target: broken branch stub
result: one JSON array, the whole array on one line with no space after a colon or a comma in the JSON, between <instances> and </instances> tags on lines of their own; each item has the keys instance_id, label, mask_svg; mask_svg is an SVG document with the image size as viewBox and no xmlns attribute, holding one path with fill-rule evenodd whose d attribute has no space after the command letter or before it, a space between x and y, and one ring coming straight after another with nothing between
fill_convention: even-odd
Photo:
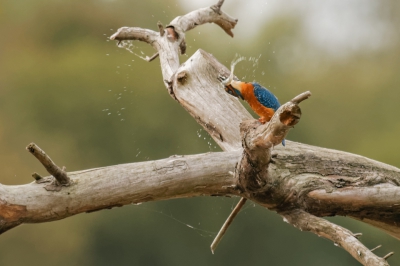
<instances>
[{"instance_id":1,"label":"broken branch stub","mask_svg":"<svg viewBox=\"0 0 400 266\"><path fill-rule=\"evenodd\" d=\"M262 203L276 205L276 200L270 200L270 194L274 187L269 185L267 191L265 186L269 181L269 165L271 161L272 148L283 141L291 128L298 123L301 116L301 109L297 104L311 96L311 92L306 92L296 97L292 100L282 105L276 112L270 121L265 124L261 124L256 120L249 120L241 123L240 128L242 139L242 144L244 149L241 161L237 167L237 171L238 181L247 196L259 198Z\"/></svg>"},{"instance_id":2,"label":"broken branch stub","mask_svg":"<svg viewBox=\"0 0 400 266\"><path fill-rule=\"evenodd\" d=\"M69 186L70 184L70 180L65 171L56 165L46 153L39 147L34 143L30 143L26 148L32 155L34 155L45 168L48 172L50 174L56 179L59 184L60 185L65 186Z\"/></svg>"}]
</instances>

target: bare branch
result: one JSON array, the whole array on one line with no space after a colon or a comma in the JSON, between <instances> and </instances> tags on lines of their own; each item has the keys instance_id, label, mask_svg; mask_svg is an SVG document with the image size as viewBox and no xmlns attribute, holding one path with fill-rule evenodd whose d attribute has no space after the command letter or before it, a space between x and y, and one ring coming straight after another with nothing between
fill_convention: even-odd
<instances>
[{"instance_id":1,"label":"bare branch","mask_svg":"<svg viewBox=\"0 0 400 266\"><path fill-rule=\"evenodd\" d=\"M378 245L378 246L370 250L372 252L380 248L381 246L382 248L382 245Z\"/></svg>"},{"instance_id":2,"label":"bare branch","mask_svg":"<svg viewBox=\"0 0 400 266\"><path fill-rule=\"evenodd\" d=\"M70 184L70 180L65 171L57 166L46 153L35 144L31 142L26 148L27 150L37 158L51 175L57 180L59 184L65 186L69 186Z\"/></svg>"},{"instance_id":3,"label":"bare branch","mask_svg":"<svg viewBox=\"0 0 400 266\"><path fill-rule=\"evenodd\" d=\"M161 22L160 21L157 23L158 29L159 27L159 32L161 37L164 36L164 32L165 34L164 29L164 28Z\"/></svg>"},{"instance_id":4,"label":"bare branch","mask_svg":"<svg viewBox=\"0 0 400 266\"><path fill-rule=\"evenodd\" d=\"M246 198L241 198L223 225L212 243L210 247L211 249L211 253L212 251L213 255L219 243L226 232L228 228L233 221L236 216L240 211L242 207L243 207L247 200Z\"/></svg>"},{"instance_id":5,"label":"bare branch","mask_svg":"<svg viewBox=\"0 0 400 266\"><path fill-rule=\"evenodd\" d=\"M393 255L394 255L394 252L391 252L389 253L382 258L386 260L387 260L387 259Z\"/></svg>"},{"instance_id":6,"label":"bare branch","mask_svg":"<svg viewBox=\"0 0 400 266\"><path fill-rule=\"evenodd\" d=\"M152 56L150 57L146 57L146 61L150 62L157 58L159 55L158 51L157 53L156 53Z\"/></svg>"},{"instance_id":7,"label":"bare branch","mask_svg":"<svg viewBox=\"0 0 400 266\"><path fill-rule=\"evenodd\" d=\"M134 204L151 201L207 195L233 195L237 193L235 180L229 172L234 170L235 165L241 153L240 152L211 153L189 156L176 156L161 160L119 165L68 173L72 182L77 185L63 188L62 193L56 193L50 192L45 189L51 179L44 177L42 181L18 186L10 186L0 185L0 234L22 223L39 223L63 219L79 213L97 211L103 209L108 209L134 203Z\"/></svg>"},{"instance_id":8,"label":"bare branch","mask_svg":"<svg viewBox=\"0 0 400 266\"><path fill-rule=\"evenodd\" d=\"M373 186L371 183L371 187L366 187L350 186L343 188L338 188L333 191L322 189L314 190L309 193L307 202L310 206L309 211L321 216L327 215L327 213L334 213L338 215L346 215L372 225L380 228L396 238L400 239L400 233L398 213L400 212L400 187L391 185L379 185ZM318 202L318 211L314 211L312 206L313 202ZM332 176L331 179L338 179ZM374 181L379 183L379 180ZM346 214L343 213L345 210Z\"/></svg>"},{"instance_id":9,"label":"bare branch","mask_svg":"<svg viewBox=\"0 0 400 266\"><path fill-rule=\"evenodd\" d=\"M191 12L185 15L175 18L169 25L173 25L178 32L185 32L191 30L197 26L202 25L208 23L214 23L221 27L229 36L233 37L232 29L236 26L238 20L231 17L227 14L221 11L221 7L224 1L220 0L217 4L210 7L202 8Z\"/></svg>"},{"instance_id":10,"label":"bare branch","mask_svg":"<svg viewBox=\"0 0 400 266\"><path fill-rule=\"evenodd\" d=\"M311 96L311 92L307 91L308 92L305 92L297 96L291 100L292 103L297 104L298 104L307 99Z\"/></svg>"},{"instance_id":11,"label":"bare branch","mask_svg":"<svg viewBox=\"0 0 400 266\"><path fill-rule=\"evenodd\" d=\"M246 131L245 145L245 149L250 153L255 150L268 149L281 143L285 138L289 131L293 126L297 124L301 116L301 111L298 105L298 103L308 98L311 94L310 92L306 92L296 97L291 101L284 104L276 111L270 122L260 126L255 130L250 133ZM242 130L246 130L247 124L242 124ZM302 99L301 101L297 100Z\"/></svg>"},{"instance_id":12,"label":"bare branch","mask_svg":"<svg viewBox=\"0 0 400 266\"><path fill-rule=\"evenodd\" d=\"M400 170L362 157L287 141L285 150L280 146L273 147L283 140L290 129L299 121L301 114L298 104L310 96L309 91L301 94L282 106L275 114L270 123L261 126L257 120L243 121L252 118L239 101L226 94L218 79L219 75L229 76L229 70L210 55L199 49L185 64L179 64L179 51L185 52L185 32L205 23L215 23L231 36L237 21L220 10L224 0L219 0L217 4L207 8L203 8L174 19L164 30L160 23L158 32L146 29L122 27L109 38L113 40L139 40L150 44L158 51L150 60L159 55L164 82L169 92L205 129L226 153L176 157L162 160L92 169L69 174L73 183L78 185L64 188L63 193L54 193L47 191L49 178L38 178L37 182L22 186L0 186L0 234L22 223L36 223L62 219L79 213L111 208L127 204L166 199L204 195L241 195L281 214L291 223L301 229L311 231L333 241L344 248L363 264L387 265L385 260L374 255L361 244L351 232L316 216L333 215L349 215L389 231L398 236L400 211L397 203L399 198ZM247 199L243 198L221 231L220 237ZM369 196L377 193L376 189L386 192L393 196L392 200ZM245 151L232 179L231 174L240 157L242 139ZM352 203L357 191L361 191L360 202ZM239 131L241 125L242 138ZM393 254L389 253L385 259Z\"/></svg>"},{"instance_id":13,"label":"bare branch","mask_svg":"<svg viewBox=\"0 0 400 266\"><path fill-rule=\"evenodd\" d=\"M301 210L293 210L280 213L284 218L284 220L303 231L309 231L320 236L328 239L334 242L337 246L341 247L351 254L354 258L364 265L389 265L384 258L378 257L367 248L348 230L340 226L334 224L324 219L316 217L308 213Z\"/></svg>"},{"instance_id":14,"label":"bare branch","mask_svg":"<svg viewBox=\"0 0 400 266\"><path fill-rule=\"evenodd\" d=\"M155 41L158 36L158 33L154 31L137 27L122 27L117 30L118 31L111 36L110 35L110 40L115 40L119 41L128 40L137 40L145 42L151 44Z\"/></svg>"},{"instance_id":15,"label":"bare branch","mask_svg":"<svg viewBox=\"0 0 400 266\"><path fill-rule=\"evenodd\" d=\"M215 23L225 30L229 35L233 37L232 31L238 20L232 18L220 10L223 1L219 1L218 4L211 7L203 8L193 11L185 15L177 17L166 27L167 34L161 34L161 28L158 33L151 30L134 27L122 27L109 38L112 40L117 40L120 42L124 40L137 40L146 42L152 45L159 53L163 78L166 87L168 88L172 77L175 73L179 66L179 50L183 55L186 51L185 32L192 29L197 26L207 23Z\"/></svg>"},{"instance_id":16,"label":"bare branch","mask_svg":"<svg viewBox=\"0 0 400 266\"><path fill-rule=\"evenodd\" d=\"M220 10L224 2L224 0L219 0L218 2L214 7L215 9Z\"/></svg>"}]
</instances>

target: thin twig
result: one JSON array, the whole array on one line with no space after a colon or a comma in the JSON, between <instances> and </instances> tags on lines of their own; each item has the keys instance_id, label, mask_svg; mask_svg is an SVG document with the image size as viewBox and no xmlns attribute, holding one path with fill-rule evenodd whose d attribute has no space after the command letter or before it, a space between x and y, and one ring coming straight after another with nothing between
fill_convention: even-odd
<instances>
[{"instance_id":1,"label":"thin twig","mask_svg":"<svg viewBox=\"0 0 400 266\"><path fill-rule=\"evenodd\" d=\"M48 172L50 174L57 180L60 185L67 186L70 184L70 180L65 171L64 171L54 163L48 155L39 147L34 143L31 143L25 148L38 159L46 169Z\"/></svg>"},{"instance_id":2,"label":"thin twig","mask_svg":"<svg viewBox=\"0 0 400 266\"><path fill-rule=\"evenodd\" d=\"M224 2L224 0L219 0L218 3L213 6L212 5L213 10L219 14L221 14L221 10L220 12L222 6Z\"/></svg>"},{"instance_id":3,"label":"thin twig","mask_svg":"<svg viewBox=\"0 0 400 266\"><path fill-rule=\"evenodd\" d=\"M393 255L394 255L394 252L391 252L389 253L382 258L386 260L387 260L387 259Z\"/></svg>"},{"instance_id":4,"label":"thin twig","mask_svg":"<svg viewBox=\"0 0 400 266\"><path fill-rule=\"evenodd\" d=\"M309 91L307 91L297 96L290 101L296 104L298 104L303 101L307 99L311 96L311 92Z\"/></svg>"},{"instance_id":5,"label":"thin twig","mask_svg":"<svg viewBox=\"0 0 400 266\"><path fill-rule=\"evenodd\" d=\"M378 245L378 246L372 249L369 250L372 252L380 248L381 246L382 248L382 245Z\"/></svg>"},{"instance_id":6,"label":"thin twig","mask_svg":"<svg viewBox=\"0 0 400 266\"><path fill-rule=\"evenodd\" d=\"M227 219L223 225L212 243L210 247L213 254L222 238L233 220L240 211L242 207L243 207L247 200L246 198L241 198L240 200Z\"/></svg>"},{"instance_id":7,"label":"thin twig","mask_svg":"<svg viewBox=\"0 0 400 266\"><path fill-rule=\"evenodd\" d=\"M150 57L146 56L145 60L149 62L153 61L155 59L159 56L159 53L158 52L156 53L152 56Z\"/></svg>"},{"instance_id":8,"label":"thin twig","mask_svg":"<svg viewBox=\"0 0 400 266\"><path fill-rule=\"evenodd\" d=\"M164 36L164 32L165 34L164 29L164 28L161 22L159 21L157 24L157 25L159 29L160 36Z\"/></svg>"}]
</instances>

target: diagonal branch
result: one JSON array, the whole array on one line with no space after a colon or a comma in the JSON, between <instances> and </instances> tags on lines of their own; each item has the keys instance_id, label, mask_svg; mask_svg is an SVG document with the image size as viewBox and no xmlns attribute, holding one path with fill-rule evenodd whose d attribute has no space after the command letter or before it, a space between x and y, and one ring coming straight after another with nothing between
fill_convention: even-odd
<instances>
[{"instance_id":1,"label":"diagonal branch","mask_svg":"<svg viewBox=\"0 0 400 266\"><path fill-rule=\"evenodd\" d=\"M380 258L363 245L350 231L342 227L332 223L326 220L312 215L301 210L296 209L289 211L278 213L283 216L285 221L291 224L302 231L309 231L320 236L328 239L334 242L338 246L343 248L357 260L364 265L386 266L389 265L384 258Z\"/></svg>"},{"instance_id":2,"label":"diagonal branch","mask_svg":"<svg viewBox=\"0 0 400 266\"><path fill-rule=\"evenodd\" d=\"M37 158L51 175L57 180L60 185L65 186L69 186L70 184L70 180L65 171L57 166L45 152L39 147L34 143L30 143L26 148L29 152Z\"/></svg>"}]
</instances>

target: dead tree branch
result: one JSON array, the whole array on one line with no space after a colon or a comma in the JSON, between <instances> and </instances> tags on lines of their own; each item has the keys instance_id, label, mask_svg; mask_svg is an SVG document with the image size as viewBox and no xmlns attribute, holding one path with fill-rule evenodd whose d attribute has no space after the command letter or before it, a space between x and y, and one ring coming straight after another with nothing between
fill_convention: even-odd
<instances>
[{"instance_id":1,"label":"dead tree branch","mask_svg":"<svg viewBox=\"0 0 400 266\"><path fill-rule=\"evenodd\" d=\"M65 171L57 166L45 152L41 149L34 143L30 143L26 148L27 150L39 160L46 169L50 175L51 174L57 181L59 183L54 185L57 187L64 186L69 186L70 184L70 180ZM38 179L38 174L34 175L35 179L39 180Z\"/></svg>"},{"instance_id":2,"label":"dead tree branch","mask_svg":"<svg viewBox=\"0 0 400 266\"><path fill-rule=\"evenodd\" d=\"M288 222L304 230L308 230L330 239L344 248L364 265L388 265L364 247L352 233L317 217L339 215L350 216L385 230L400 239L400 208L398 204L400 197L400 169L356 155L287 141L287 147L277 146L285 137L289 129L297 123L301 114L298 104L309 97L309 93L301 94L282 106L268 124L262 125L251 116L237 99L226 93L218 80L219 75L228 76L229 70L208 53L199 50L184 64L179 64L179 52L184 50L185 32L205 23L215 23L231 36L237 21L220 10L224 1L220 0L216 5L191 12L175 19L162 32L160 26L158 32L140 28L123 27L109 38L120 42L126 40L139 40L152 45L159 54L164 83L171 96L181 104L212 137L225 152L168 158L163 160L113 166L68 173L72 184L58 192L46 190L46 184L52 179L36 177L39 181L19 186L0 185L0 234L22 223L37 223L58 220L83 212L91 212L134 203L204 195L236 195L257 203L284 216ZM390 253L382 259L390 257Z\"/></svg>"},{"instance_id":3,"label":"dead tree branch","mask_svg":"<svg viewBox=\"0 0 400 266\"><path fill-rule=\"evenodd\" d=\"M328 239L334 242L336 246L342 247L348 252L357 260L364 265L385 266L389 265L384 258L380 258L374 254L367 248L348 230L342 227L332 223L324 219L316 217L304 211L295 209L291 211L280 213L284 218L284 220L302 231L309 231L317 235Z\"/></svg>"},{"instance_id":4,"label":"dead tree branch","mask_svg":"<svg viewBox=\"0 0 400 266\"><path fill-rule=\"evenodd\" d=\"M13 186L0 185L0 234L22 223L39 223L63 219L80 213L91 212L131 204L177 198L191 197L205 195L232 195L237 194L235 188L235 181L230 173L233 169L241 153L237 152L211 153L188 156L175 156L161 160L119 165L68 173L74 186L65 187L59 192L49 191L45 188L51 180L45 177L42 182L34 182L25 185Z\"/></svg>"}]
</instances>

